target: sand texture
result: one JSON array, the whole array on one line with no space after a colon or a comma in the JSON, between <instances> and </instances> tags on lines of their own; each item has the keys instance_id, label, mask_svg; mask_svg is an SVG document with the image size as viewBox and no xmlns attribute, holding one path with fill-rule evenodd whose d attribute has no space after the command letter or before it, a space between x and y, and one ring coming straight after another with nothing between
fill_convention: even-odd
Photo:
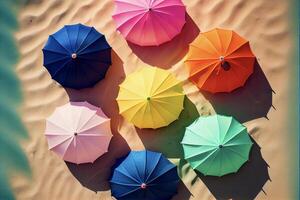
<instances>
[{"instance_id":1,"label":"sand texture","mask_svg":"<svg viewBox=\"0 0 300 200\"><path fill-rule=\"evenodd\" d=\"M16 34L21 56L17 69L17 73L21 81L24 94L24 102L21 109L22 118L28 129L31 138L22 145L29 159L33 174L31 181L17 175L11 180L18 200L70 200L95 199L108 200L112 199L107 181L110 174L110 168L118 158L124 155L131 149L137 150L146 148L150 150L160 151L179 166L179 172L182 179L177 196L172 200L247 199L291 200L289 188L289 149L287 136L288 94L290 73L289 56L292 50L291 31L288 15L288 1L276 0L271 1L261 0L183 0L187 7L187 22L181 34L170 42L158 47L140 47L127 43L121 35L115 31L115 25L111 17L114 7L112 0L30 0L19 15L20 29ZM255 71L244 87L229 94L218 94L200 93L187 79L188 74L183 62L188 49L188 44L202 31L206 31L216 27L232 29L249 40L253 51L258 60L255 66ZM112 64L105 79L92 88L79 91L62 88L53 81L43 65L42 49L49 35L60 29L64 24L83 23L94 27L105 35L113 49L112 56ZM255 144L251 152L250 159L237 174L232 174L222 178L206 177L200 174L196 174L182 158L182 150L179 143L183 136L184 128L200 115L217 113L233 116L246 125ZM185 108L179 119L168 127L156 130L139 130L120 117L115 99L118 92L118 86L128 73L145 66L155 66L170 70L180 79L184 81L184 89L187 94L185 101ZM108 153L96 161L94 165L89 164L77 166L65 163L49 150L43 133L45 128L45 119L53 112L56 107L65 104L70 99L74 101L85 100L100 107L112 120L112 130L114 135Z\"/></svg>"}]
</instances>

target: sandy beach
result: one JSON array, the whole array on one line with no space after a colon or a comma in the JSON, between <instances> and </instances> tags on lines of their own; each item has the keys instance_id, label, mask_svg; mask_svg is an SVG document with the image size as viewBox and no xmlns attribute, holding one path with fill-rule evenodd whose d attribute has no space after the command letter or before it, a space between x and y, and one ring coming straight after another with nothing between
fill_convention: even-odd
<instances>
[{"instance_id":1,"label":"sandy beach","mask_svg":"<svg viewBox=\"0 0 300 200\"><path fill-rule=\"evenodd\" d=\"M30 136L22 145L28 157L33 176L31 180L16 175L11 181L18 200L71 200L91 199L112 200L107 180L110 175L110 169L116 160L132 150L148 149L161 152L177 165L182 180L177 195L171 200L252 199L292 200L290 186L291 168L289 155L288 122L289 78L291 77L290 56L293 46L291 25L289 23L289 2L278 0L271 1L259 0L183 0L187 10L186 23L180 35L170 42L158 47L149 47L143 48L129 43L117 32L112 16L114 5L113 0L87 0L83 1L61 0L30 0L21 10L19 17L20 28L16 35L20 51L20 60L17 66L17 74L21 81L24 99L20 112ZM250 45L257 58L254 72L244 87L236 90L230 94L212 94L201 92L187 80L188 72L184 64L184 58L188 50L188 45L200 32L209 30L216 27L232 29L250 41ZM43 58L42 49L49 35L58 30L66 24L82 23L93 27L105 35L112 48L112 64L104 80L98 83L95 87L81 90L64 89L52 80L48 72L43 66ZM216 113L232 115L246 126L254 142L249 161L235 174L231 174L221 178L208 177L195 173L183 159L183 154L180 143L184 133L184 128L200 115L208 115ZM185 99L184 110L178 119L168 127L155 130L141 130L124 120L118 113L118 107L115 99L118 93L118 86L128 74L143 66L155 66L169 70L184 82ZM48 149L47 142L44 136L45 120L57 107L70 101L84 100L101 107L107 116L111 118L113 137L109 148L109 152L92 164L77 165L66 163Z\"/></svg>"}]
</instances>

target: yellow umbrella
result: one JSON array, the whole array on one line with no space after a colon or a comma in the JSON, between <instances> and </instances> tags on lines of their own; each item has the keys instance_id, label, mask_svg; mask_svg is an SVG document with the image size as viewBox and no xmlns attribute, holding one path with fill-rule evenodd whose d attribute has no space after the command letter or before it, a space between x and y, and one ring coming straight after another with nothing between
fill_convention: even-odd
<instances>
[{"instance_id":1,"label":"yellow umbrella","mask_svg":"<svg viewBox=\"0 0 300 200\"><path fill-rule=\"evenodd\" d=\"M120 89L117 100L119 106L120 114L127 120L131 122L136 126L140 128L157 128L169 125L172 122L178 118L183 108L184 95L181 83L172 74L165 70L157 68L151 68L147 67L137 71L127 76L124 82L120 85Z\"/></svg>"}]
</instances>

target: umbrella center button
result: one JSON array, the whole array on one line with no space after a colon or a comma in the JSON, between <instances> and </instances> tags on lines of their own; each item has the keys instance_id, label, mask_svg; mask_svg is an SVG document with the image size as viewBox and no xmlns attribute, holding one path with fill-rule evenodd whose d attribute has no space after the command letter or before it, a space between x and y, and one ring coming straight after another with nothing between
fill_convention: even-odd
<instances>
[{"instance_id":1,"label":"umbrella center button","mask_svg":"<svg viewBox=\"0 0 300 200\"><path fill-rule=\"evenodd\" d=\"M77 58L77 54L76 53L72 53L71 57L73 58L71 59L76 59Z\"/></svg>"}]
</instances>

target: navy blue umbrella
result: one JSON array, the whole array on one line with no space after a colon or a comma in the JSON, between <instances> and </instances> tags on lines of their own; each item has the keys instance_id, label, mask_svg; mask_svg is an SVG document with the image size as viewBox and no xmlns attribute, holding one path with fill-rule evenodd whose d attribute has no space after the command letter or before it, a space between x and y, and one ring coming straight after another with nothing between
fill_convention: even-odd
<instances>
[{"instance_id":1,"label":"navy blue umbrella","mask_svg":"<svg viewBox=\"0 0 300 200\"><path fill-rule=\"evenodd\" d=\"M121 161L115 168L110 182L111 184L111 188L112 196L119 200L169 200L177 191L177 187L179 179L176 166L168 160L160 153L149 151L131 151L126 158Z\"/></svg>"},{"instance_id":2,"label":"navy blue umbrella","mask_svg":"<svg viewBox=\"0 0 300 200\"><path fill-rule=\"evenodd\" d=\"M100 80L104 78L109 66L111 65L111 48L107 42L104 35L100 33L94 28L80 24L74 25L67 25L55 33L49 36L47 43L43 49L44 59L44 64L53 79L60 83L62 86L76 89L80 89L93 86Z\"/></svg>"}]
</instances>

